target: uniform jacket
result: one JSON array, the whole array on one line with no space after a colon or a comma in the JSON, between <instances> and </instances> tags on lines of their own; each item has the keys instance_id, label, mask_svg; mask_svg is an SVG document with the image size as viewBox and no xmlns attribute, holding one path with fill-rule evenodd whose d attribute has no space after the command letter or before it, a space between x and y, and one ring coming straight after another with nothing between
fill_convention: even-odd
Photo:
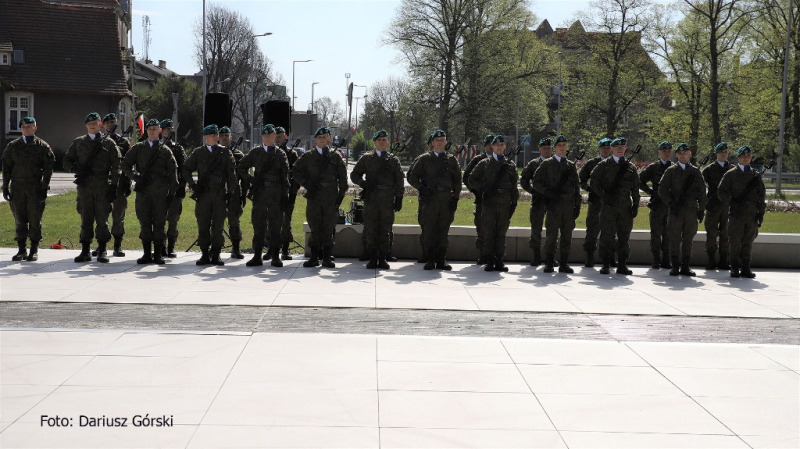
<instances>
[{"instance_id":1,"label":"uniform jacket","mask_svg":"<svg viewBox=\"0 0 800 449\"><path fill-rule=\"evenodd\" d=\"M482 152L482 153L472 158L469 162L463 174L463 182L466 187L474 194L476 198L476 202L481 202L481 194L477 191L472 188L469 183L469 179L476 166L482 161L489 157L486 152Z\"/></svg>"},{"instance_id":2,"label":"uniform jacket","mask_svg":"<svg viewBox=\"0 0 800 449\"><path fill-rule=\"evenodd\" d=\"M581 197L578 176L574 163L570 161L566 158L562 158L561 163L553 156L541 162L536 170L533 177L533 189L537 197L547 199L549 207L554 207L561 204L571 207L579 206L581 202Z\"/></svg>"},{"instance_id":3,"label":"uniform jacket","mask_svg":"<svg viewBox=\"0 0 800 449\"><path fill-rule=\"evenodd\" d=\"M38 187L45 188L49 186L55 158L50 146L42 139L35 137L30 144L26 144L24 138L21 137L10 142L5 149L2 155L3 177L3 189L8 188L10 180L16 183L34 184Z\"/></svg>"},{"instance_id":4,"label":"uniform jacket","mask_svg":"<svg viewBox=\"0 0 800 449\"><path fill-rule=\"evenodd\" d=\"M650 164L639 174L640 188L641 190L650 195L650 205L663 204L658 193L659 185L666 169L673 165L672 161L668 161L665 165L659 158L659 160ZM651 186L647 184L651 182Z\"/></svg>"},{"instance_id":5,"label":"uniform jacket","mask_svg":"<svg viewBox=\"0 0 800 449\"><path fill-rule=\"evenodd\" d=\"M461 189L461 171L458 165L456 158L450 154L445 153L441 156L436 156L432 151L420 156L408 174L409 183L420 192L439 194L446 192L455 198L459 197Z\"/></svg>"},{"instance_id":6,"label":"uniform jacket","mask_svg":"<svg viewBox=\"0 0 800 449\"><path fill-rule=\"evenodd\" d=\"M482 203L486 208L499 207L506 207L517 203L519 198L518 181L518 176L515 163L511 160L505 159L501 162L492 157L488 157L479 162L472 173L469 179L469 188L480 193L482 197Z\"/></svg>"},{"instance_id":7,"label":"uniform jacket","mask_svg":"<svg viewBox=\"0 0 800 449\"><path fill-rule=\"evenodd\" d=\"M313 189L315 183L324 190L334 189L340 198L344 196L348 188L347 170L341 155L336 151L328 150L325 155L320 154L316 147L310 150L305 152L297 161L294 166L294 179L299 185Z\"/></svg>"},{"instance_id":8,"label":"uniform jacket","mask_svg":"<svg viewBox=\"0 0 800 449\"><path fill-rule=\"evenodd\" d=\"M659 186L659 196L664 203L669 204L671 208L678 207L689 207L690 210L704 210L707 202L706 186L701 173L697 168L687 163L684 170L679 163L675 163L666 170ZM682 192L687 184L687 193ZM690 177L692 181L687 181Z\"/></svg>"},{"instance_id":9,"label":"uniform jacket","mask_svg":"<svg viewBox=\"0 0 800 449\"><path fill-rule=\"evenodd\" d=\"M362 156L356 164L351 173L350 178L353 183L367 190L370 194L377 190L392 190L394 197L402 197L404 193L404 176L399 160L391 153L385 152L383 157L379 157L376 152L369 152Z\"/></svg>"},{"instance_id":10,"label":"uniform jacket","mask_svg":"<svg viewBox=\"0 0 800 449\"><path fill-rule=\"evenodd\" d=\"M176 163L179 186L179 188L184 188L186 185L186 181L184 177L183 169L185 164L186 158L186 154L184 149L181 145L174 141L170 140L165 140L164 145L171 151Z\"/></svg>"},{"instance_id":11,"label":"uniform jacket","mask_svg":"<svg viewBox=\"0 0 800 449\"><path fill-rule=\"evenodd\" d=\"M635 205L638 206L640 198L639 187L639 176L634 165L620 158L620 162L616 161L613 156L611 156L597 164L591 173L589 185L592 190L596 194L605 202L610 201L609 206L619 206L630 207ZM619 175L619 179L615 187L614 183ZM622 170L622 175L620 176L620 170Z\"/></svg>"},{"instance_id":12,"label":"uniform jacket","mask_svg":"<svg viewBox=\"0 0 800 449\"><path fill-rule=\"evenodd\" d=\"M145 189L149 192L163 192L165 197L174 194L178 186L177 164L171 150L165 145L159 143L154 148L150 146L149 142L145 141L134 145L127 153L122 163L122 171L131 181L136 174L147 176L151 179L145 180ZM158 155L148 169L148 164L154 156L155 151Z\"/></svg>"},{"instance_id":13,"label":"uniform jacket","mask_svg":"<svg viewBox=\"0 0 800 449\"><path fill-rule=\"evenodd\" d=\"M731 164L727 161L725 161L724 166L720 166L718 162L714 161L713 163L705 167L701 172L708 189L708 200L707 209L712 209L717 210L724 206L720 201L717 194L717 189L722 179L724 174L732 168Z\"/></svg>"},{"instance_id":14,"label":"uniform jacket","mask_svg":"<svg viewBox=\"0 0 800 449\"><path fill-rule=\"evenodd\" d=\"M272 188L279 188L284 195L289 190L289 167L286 154L277 147L271 146L269 152L260 145L250 150L239 162L237 168L237 172L241 179L249 181L256 190L267 187ZM248 171L252 166L255 170L253 176L249 175Z\"/></svg>"},{"instance_id":15,"label":"uniform jacket","mask_svg":"<svg viewBox=\"0 0 800 449\"><path fill-rule=\"evenodd\" d=\"M91 163L91 174L88 175L88 183L95 186L110 185L117 185L120 177L120 171L121 155L119 150L113 140L104 136L100 138L99 143L101 147L95 158ZM75 139L70 146L63 160L63 166L68 171L76 171L87 165L90 156L98 144L98 140L92 140L88 134Z\"/></svg>"},{"instance_id":16,"label":"uniform jacket","mask_svg":"<svg viewBox=\"0 0 800 449\"><path fill-rule=\"evenodd\" d=\"M593 169L604 159L599 156L588 160L579 172L579 180L581 188L589 193L588 198L588 202L592 204L600 204L601 200L596 193L592 191L589 185L590 176Z\"/></svg>"},{"instance_id":17,"label":"uniform jacket","mask_svg":"<svg viewBox=\"0 0 800 449\"><path fill-rule=\"evenodd\" d=\"M191 155L186 159L183 170L183 177L190 186L194 186L195 182L191 174L196 171L198 174L198 183L204 183L208 190L216 193L235 192L237 187L237 181L235 173L235 162L230 151L226 148L218 145L214 147L213 153L209 151L206 145L195 148Z\"/></svg>"},{"instance_id":18,"label":"uniform jacket","mask_svg":"<svg viewBox=\"0 0 800 449\"><path fill-rule=\"evenodd\" d=\"M520 178L520 184L523 189L533 195L534 202L536 198L536 194L533 188L532 181L534 175L536 171L541 164L545 159L540 158L542 157L537 157L529 162L522 172Z\"/></svg>"},{"instance_id":19,"label":"uniform jacket","mask_svg":"<svg viewBox=\"0 0 800 449\"><path fill-rule=\"evenodd\" d=\"M724 174L717 190L717 194L720 201L726 205L730 205L730 212L732 216L741 215L748 217L752 217L758 215L763 215L765 211L765 198L766 192L763 180L756 181L754 187L747 190L755 175L754 171L750 168L746 174L737 166Z\"/></svg>"}]
</instances>

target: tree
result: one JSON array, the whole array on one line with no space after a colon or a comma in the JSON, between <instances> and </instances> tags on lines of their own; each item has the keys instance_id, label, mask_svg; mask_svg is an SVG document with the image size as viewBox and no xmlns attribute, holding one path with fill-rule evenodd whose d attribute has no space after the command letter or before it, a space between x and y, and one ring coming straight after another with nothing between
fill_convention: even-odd
<instances>
[{"instance_id":1,"label":"tree","mask_svg":"<svg viewBox=\"0 0 800 449\"><path fill-rule=\"evenodd\" d=\"M178 93L178 116L177 141L187 147L192 147L201 141L202 131L202 92L200 86L195 82L176 75L172 75L159 78L151 90L137 90L137 106L145 115L146 119L155 118L161 120L172 117L174 110L172 93Z\"/></svg>"},{"instance_id":2,"label":"tree","mask_svg":"<svg viewBox=\"0 0 800 449\"><path fill-rule=\"evenodd\" d=\"M370 95L366 106L365 106L362 120L366 127L377 129L386 129L392 138L399 137L403 124L402 118L405 114L401 111L401 105L405 98L404 93L411 87L407 81L392 77L389 77L384 80L374 83L369 89Z\"/></svg>"},{"instance_id":3,"label":"tree","mask_svg":"<svg viewBox=\"0 0 800 449\"><path fill-rule=\"evenodd\" d=\"M314 102L314 110L317 115L319 124L327 126L339 126L343 119L344 115L339 101L335 102L325 95Z\"/></svg>"}]
</instances>

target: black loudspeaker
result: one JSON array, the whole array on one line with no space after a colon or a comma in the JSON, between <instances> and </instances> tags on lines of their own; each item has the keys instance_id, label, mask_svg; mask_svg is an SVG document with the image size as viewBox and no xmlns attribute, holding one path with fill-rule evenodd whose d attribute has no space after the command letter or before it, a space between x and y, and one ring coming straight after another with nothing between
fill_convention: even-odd
<instances>
[{"instance_id":1,"label":"black loudspeaker","mask_svg":"<svg viewBox=\"0 0 800 449\"><path fill-rule=\"evenodd\" d=\"M211 124L215 124L219 127L227 126L230 127L232 122L232 101L227 93L207 93L205 101L205 114L203 122L204 127Z\"/></svg>"},{"instance_id":2,"label":"black loudspeaker","mask_svg":"<svg viewBox=\"0 0 800 449\"><path fill-rule=\"evenodd\" d=\"M291 132L291 109L289 101L282 101L272 100L260 105L263 117L263 124L271 124L277 127L284 127L289 135Z\"/></svg>"}]
</instances>

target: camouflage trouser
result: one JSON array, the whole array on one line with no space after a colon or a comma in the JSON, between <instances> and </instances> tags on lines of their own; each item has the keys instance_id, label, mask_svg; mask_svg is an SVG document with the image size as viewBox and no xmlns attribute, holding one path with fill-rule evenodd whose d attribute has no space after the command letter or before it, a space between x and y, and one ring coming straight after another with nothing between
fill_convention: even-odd
<instances>
[{"instance_id":1,"label":"camouflage trouser","mask_svg":"<svg viewBox=\"0 0 800 449\"><path fill-rule=\"evenodd\" d=\"M90 243L96 235L98 242L107 242L111 239L111 235L108 224L108 217L110 212L111 206L106 197L108 187L105 185L89 185L78 186L77 205L77 210L81 217L81 225L80 242L85 243Z\"/></svg>"},{"instance_id":2,"label":"camouflage trouser","mask_svg":"<svg viewBox=\"0 0 800 449\"><path fill-rule=\"evenodd\" d=\"M238 188L232 193L232 197L227 207L227 215L230 239L233 241L241 241L242 237L240 222L240 218L243 213L243 209L240 200L240 192Z\"/></svg>"},{"instance_id":3,"label":"camouflage trouser","mask_svg":"<svg viewBox=\"0 0 800 449\"><path fill-rule=\"evenodd\" d=\"M12 181L10 187L10 192L12 196L10 203L15 221L15 241L24 243L29 237L31 241L39 242L42 238L42 217L45 205L45 201L40 201L37 197L37 192L38 184L16 183Z\"/></svg>"},{"instance_id":4,"label":"camouflage trouser","mask_svg":"<svg viewBox=\"0 0 800 449\"><path fill-rule=\"evenodd\" d=\"M450 208L451 193L449 192L440 192L435 194L421 204L420 219L420 223L424 230L423 248L429 255L437 251L446 253L448 246L448 237L449 229L454 218L454 214Z\"/></svg>"},{"instance_id":5,"label":"camouflage trouser","mask_svg":"<svg viewBox=\"0 0 800 449\"><path fill-rule=\"evenodd\" d=\"M112 221L111 234L116 238L122 238L125 233L125 228L124 224L126 212L128 204L128 199L124 194L118 193L117 196L111 206L112 208Z\"/></svg>"},{"instance_id":6,"label":"camouflage trouser","mask_svg":"<svg viewBox=\"0 0 800 449\"><path fill-rule=\"evenodd\" d=\"M223 192L208 192L199 196L195 208L195 214L198 225L198 243L201 248L208 248L210 244L215 250L221 249L224 244L223 230L225 218L227 211Z\"/></svg>"},{"instance_id":7,"label":"camouflage trouser","mask_svg":"<svg viewBox=\"0 0 800 449\"><path fill-rule=\"evenodd\" d=\"M322 189L314 195L312 199L307 199L306 216L307 221L311 230L308 245L313 248L333 247L334 243L335 228L338 219L337 194L334 189Z\"/></svg>"},{"instance_id":8,"label":"camouflage trouser","mask_svg":"<svg viewBox=\"0 0 800 449\"><path fill-rule=\"evenodd\" d=\"M295 206L297 194L297 188L291 188L289 196L289 203L287 209L283 213L281 228L281 237L283 244L288 245L295 241L292 231L292 218Z\"/></svg>"},{"instance_id":9,"label":"camouflage trouser","mask_svg":"<svg viewBox=\"0 0 800 449\"><path fill-rule=\"evenodd\" d=\"M650 246L652 253L662 253L669 254L670 250L670 237L667 229L669 206L661 202L650 205L649 218L650 227L651 231Z\"/></svg>"},{"instance_id":10,"label":"camouflage trouser","mask_svg":"<svg viewBox=\"0 0 800 449\"><path fill-rule=\"evenodd\" d=\"M253 197L251 218L254 230L253 243L253 248L262 247L266 239L271 250L278 250L281 245L281 222L283 218L283 213L280 208L280 204L281 192L280 188L265 188L261 187L255 192Z\"/></svg>"},{"instance_id":11,"label":"camouflage trouser","mask_svg":"<svg viewBox=\"0 0 800 449\"><path fill-rule=\"evenodd\" d=\"M600 201L596 201L588 203L588 208L586 220L586 233L583 248L587 253L593 253L597 248L598 236L601 230L600 216L602 205Z\"/></svg>"},{"instance_id":12,"label":"camouflage trouser","mask_svg":"<svg viewBox=\"0 0 800 449\"><path fill-rule=\"evenodd\" d=\"M165 227L167 211L167 204L166 189L150 188L145 191L140 191L136 193L135 204L136 215L141 227L139 238L144 241L151 241L158 245L163 244L165 237Z\"/></svg>"},{"instance_id":13,"label":"camouflage trouser","mask_svg":"<svg viewBox=\"0 0 800 449\"><path fill-rule=\"evenodd\" d=\"M483 207L482 202L476 198L475 205L475 210L473 213L473 222L475 226L477 238L476 239L476 248L483 253L485 234L481 219Z\"/></svg>"},{"instance_id":14,"label":"camouflage trouser","mask_svg":"<svg viewBox=\"0 0 800 449\"><path fill-rule=\"evenodd\" d=\"M612 257L615 250L620 260L627 260L630 252L629 240L633 224L633 218L631 212L631 205L629 203L621 205L615 206L603 204L600 213L601 230L600 239L600 256L603 261Z\"/></svg>"},{"instance_id":15,"label":"camouflage trouser","mask_svg":"<svg viewBox=\"0 0 800 449\"><path fill-rule=\"evenodd\" d=\"M670 242L670 253L671 257L676 257L687 258L691 256L693 239L697 232L698 225L697 216L697 208L685 207L677 210L670 210L667 226Z\"/></svg>"},{"instance_id":16,"label":"camouflage trouser","mask_svg":"<svg viewBox=\"0 0 800 449\"><path fill-rule=\"evenodd\" d=\"M742 266L742 261L751 261L752 244L758 234L758 228L755 216L743 213L741 217L729 216L729 248L730 262L731 266L738 267Z\"/></svg>"},{"instance_id":17,"label":"camouflage trouser","mask_svg":"<svg viewBox=\"0 0 800 449\"><path fill-rule=\"evenodd\" d=\"M557 246L559 250L560 261L566 262L569 256L571 249L572 233L575 227L574 206L570 203L565 203L561 201L557 201L551 206L547 208L545 225L546 231L545 255L555 255Z\"/></svg>"},{"instance_id":18,"label":"camouflage trouser","mask_svg":"<svg viewBox=\"0 0 800 449\"><path fill-rule=\"evenodd\" d=\"M497 256L502 258L505 254L506 246L506 236L510 223L511 216L510 209L510 204L498 207L486 207L482 208L481 217L481 225L484 231L484 239L483 254L489 256Z\"/></svg>"},{"instance_id":19,"label":"camouflage trouser","mask_svg":"<svg viewBox=\"0 0 800 449\"><path fill-rule=\"evenodd\" d=\"M707 252L716 252L719 247L720 254L726 254L728 250L729 240L729 221L728 210L720 204L718 207L710 208L706 210L705 221L705 226L707 234L705 247ZM717 239L719 239L719 245L717 245Z\"/></svg>"},{"instance_id":20,"label":"camouflage trouser","mask_svg":"<svg viewBox=\"0 0 800 449\"><path fill-rule=\"evenodd\" d=\"M540 200L536 200L532 202L530 210L531 236L529 242L530 247L534 249L540 249L542 246L542 230L546 212L545 204Z\"/></svg>"},{"instance_id":21,"label":"camouflage trouser","mask_svg":"<svg viewBox=\"0 0 800 449\"><path fill-rule=\"evenodd\" d=\"M167 229L167 237L177 240L179 234L178 225L182 212L182 205L184 198L180 198L175 196L168 207L166 219L168 228Z\"/></svg>"},{"instance_id":22,"label":"camouflage trouser","mask_svg":"<svg viewBox=\"0 0 800 449\"><path fill-rule=\"evenodd\" d=\"M364 201L364 235L366 239L366 248L371 251L377 250L384 253L390 251L390 235L395 218L394 205L394 189L387 189L385 190L377 190L371 193L369 199Z\"/></svg>"}]
</instances>

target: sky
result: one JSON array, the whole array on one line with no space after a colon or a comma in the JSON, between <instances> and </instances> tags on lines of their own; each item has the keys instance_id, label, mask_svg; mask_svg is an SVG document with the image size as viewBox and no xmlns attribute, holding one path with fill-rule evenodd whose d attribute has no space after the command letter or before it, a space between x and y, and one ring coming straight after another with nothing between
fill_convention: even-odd
<instances>
[{"instance_id":1,"label":"sky","mask_svg":"<svg viewBox=\"0 0 800 449\"><path fill-rule=\"evenodd\" d=\"M402 77L404 72L399 52L393 47L381 43L402 1L396 0L239 0L220 1L206 0L206 7L211 4L220 4L237 11L250 18L255 34L271 32L271 36L256 38L262 50L273 62L274 70L282 75L291 94L293 81L293 61L311 59L312 62L294 64L295 110L304 110L310 106L313 82L319 82L314 88L314 99L326 96L345 104L347 80L345 74L350 73L349 81L357 85L368 86L389 76ZM165 60L168 68L182 75L194 74L200 70L193 58L194 50L193 25L202 18L203 0L133 0L133 45L136 56L143 59L144 53L142 21L148 15L150 22L149 60ZM546 18L554 28L568 23L579 10L588 8L590 0L536 0L530 3L539 23ZM354 97L362 97L368 89L355 87Z\"/></svg>"}]
</instances>

